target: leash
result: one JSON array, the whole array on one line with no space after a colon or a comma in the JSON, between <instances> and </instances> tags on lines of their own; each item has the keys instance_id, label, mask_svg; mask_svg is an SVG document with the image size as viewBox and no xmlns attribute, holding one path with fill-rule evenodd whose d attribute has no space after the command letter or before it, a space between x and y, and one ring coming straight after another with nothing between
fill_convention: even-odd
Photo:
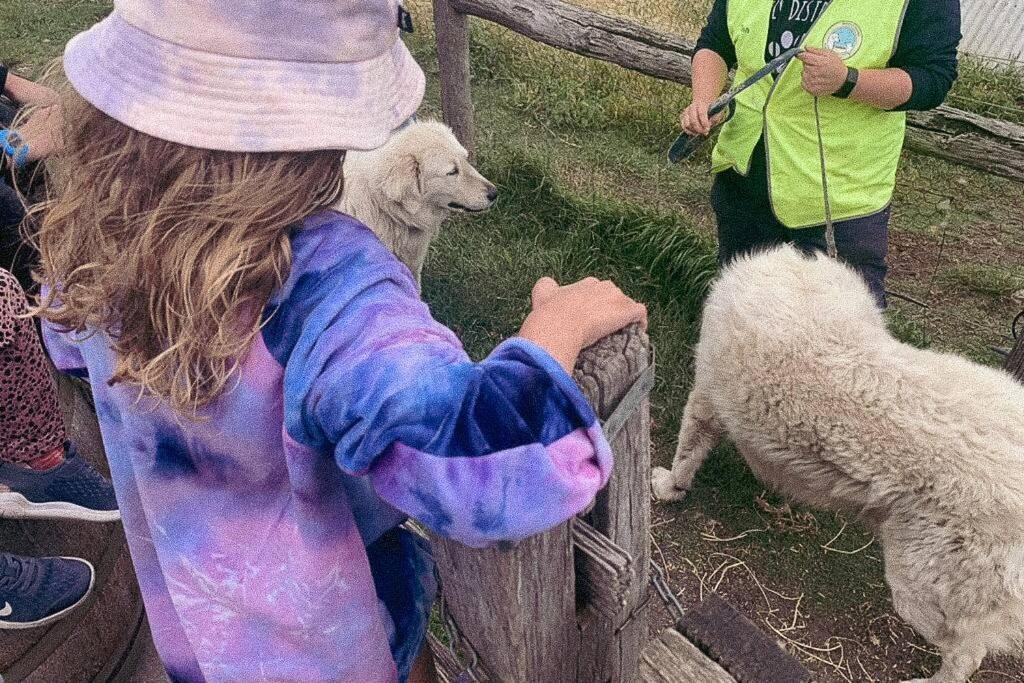
<instances>
[{"instance_id":1,"label":"leash","mask_svg":"<svg viewBox=\"0 0 1024 683\"><path fill-rule=\"evenodd\" d=\"M723 124L731 118L736 97L770 74L784 70L789 62L804 51L803 46L796 46L784 52L768 63L749 78L720 97L709 107L708 114L709 120L729 107L730 113ZM823 129L821 121L819 97L814 96L814 111L818 144L825 215L825 235L827 254L833 259L837 258L837 252L825 153ZM708 136L692 136L684 132L677 137L668 152L669 163L677 163L690 157L708 140Z\"/></svg>"},{"instance_id":2,"label":"leash","mask_svg":"<svg viewBox=\"0 0 1024 683\"><path fill-rule=\"evenodd\" d=\"M734 87L714 101L708 109L708 118L710 119L719 114L727 108L730 108L730 115L721 123L725 123L731 116L734 109L734 101L737 96L774 72L778 72L785 68L791 60L804 51L803 46L796 46L784 52L772 60L739 85ZM691 136L684 132L678 136L672 145L668 153L669 163L677 163L688 158L708 140L708 136Z\"/></svg>"},{"instance_id":3,"label":"leash","mask_svg":"<svg viewBox=\"0 0 1024 683\"><path fill-rule=\"evenodd\" d=\"M602 429L607 441L611 443L618 435L627 422L635 413L641 402L649 396L655 384L655 353L652 346L649 364L640 374L609 416L602 424Z\"/></svg>"},{"instance_id":4,"label":"leash","mask_svg":"<svg viewBox=\"0 0 1024 683\"><path fill-rule=\"evenodd\" d=\"M823 137L823 131L821 121L819 103L819 96L814 96L814 106L819 152L823 193L825 213L826 239L826 245L828 256L833 259L837 259L837 249L835 239L835 234L832 216Z\"/></svg>"}]
</instances>

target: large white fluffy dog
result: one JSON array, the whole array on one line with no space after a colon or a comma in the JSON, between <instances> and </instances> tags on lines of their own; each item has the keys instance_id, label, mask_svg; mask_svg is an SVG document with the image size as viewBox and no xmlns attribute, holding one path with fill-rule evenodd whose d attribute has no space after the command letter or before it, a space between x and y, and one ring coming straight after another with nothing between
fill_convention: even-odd
<instances>
[{"instance_id":1,"label":"large white fluffy dog","mask_svg":"<svg viewBox=\"0 0 1024 683\"><path fill-rule=\"evenodd\" d=\"M469 163L467 153L448 127L436 121L415 122L398 131L380 148L367 152L348 151L344 164L344 191L336 208L366 224L396 256L407 265L419 281L430 242L437 234L443 222L454 212L478 213L489 209L497 197L497 189Z\"/></svg>"},{"instance_id":2,"label":"large white fluffy dog","mask_svg":"<svg viewBox=\"0 0 1024 683\"><path fill-rule=\"evenodd\" d=\"M707 453L728 434L758 478L799 502L857 513L874 528L884 551L886 575L897 612L942 653L942 668L928 680L932 683L964 683L990 651L1019 653L1024 645L1024 389L1007 374L951 355L912 348L892 338L863 281L850 269L825 257L806 257L789 246L741 260L725 270L708 297L696 355L695 382L685 412L672 471L657 467L651 475L655 495L662 500L681 500Z\"/></svg>"}]
</instances>

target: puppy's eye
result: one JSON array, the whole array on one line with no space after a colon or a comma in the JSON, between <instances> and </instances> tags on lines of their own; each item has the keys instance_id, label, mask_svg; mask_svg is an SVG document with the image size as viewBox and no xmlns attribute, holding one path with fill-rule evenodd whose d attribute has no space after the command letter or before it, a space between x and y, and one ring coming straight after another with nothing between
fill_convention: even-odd
<instances>
[{"instance_id":1,"label":"puppy's eye","mask_svg":"<svg viewBox=\"0 0 1024 683\"><path fill-rule=\"evenodd\" d=\"M457 166L447 173L448 176L455 176L459 174L459 170Z\"/></svg>"}]
</instances>

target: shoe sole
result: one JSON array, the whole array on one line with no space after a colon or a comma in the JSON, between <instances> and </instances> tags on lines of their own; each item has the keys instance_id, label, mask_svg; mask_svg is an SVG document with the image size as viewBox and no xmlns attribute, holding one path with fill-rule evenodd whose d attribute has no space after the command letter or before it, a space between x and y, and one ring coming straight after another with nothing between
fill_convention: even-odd
<instances>
[{"instance_id":1,"label":"shoe sole","mask_svg":"<svg viewBox=\"0 0 1024 683\"><path fill-rule=\"evenodd\" d=\"M96 510L66 502L58 502L36 503L30 501L21 494L14 492L1 492L0 497L0 518L19 519L47 519L74 520L96 522L110 522L120 520L120 510Z\"/></svg>"},{"instance_id":2,"label":"shoe sole","mask_svg":"<svg viewBox=\"0 0 1024 683\"><path fill-rule=\"evenodd\" d=\"M96 576L95 569L91 563L81 558L73 557L61 557L64 559L81 562L87 565L90 571L90 583L85 593L73 604L54 614L39 620L32 622L9 622L0 620L0 630L22 630L43 627L59 620L84 603L89 597L94 589Z\"/></svg>"}]
</instances>

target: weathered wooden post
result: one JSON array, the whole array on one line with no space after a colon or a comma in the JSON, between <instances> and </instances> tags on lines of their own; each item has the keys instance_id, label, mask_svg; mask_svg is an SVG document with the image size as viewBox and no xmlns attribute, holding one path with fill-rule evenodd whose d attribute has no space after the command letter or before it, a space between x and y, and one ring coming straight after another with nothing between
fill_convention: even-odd
<instances>
[{"instance_id":1,"label":"weathered wooden post","mask_svg":"<svg viewBox=\"0 0 1024 683\"><path fill-rule=\"evenodd\" d=\"M608 485L598 496L587 518L591 525L631 557L632 579L625 587L621 612L611 615L592 609L580 612L578 623L581 633L581 646L576 683L615 681L629 683L638 680L639 654L647 643L649 627L646 609L642 607L648 594L650 563L650 502L651 434L649 394L653 386L653 361L648 340L636 327L626 332L611 336L581 355L574 376L605 426L615 457L615 467Z\"/></svg>"},{"instance_id":2,"label":"weathered wooden post","mask_svg":"<svg viewBox=\"0 0 1024 683\"><path fill-rule=\"evenodd\" d=\"M434 0L433 4L437 50L440 73L441 99L444 120L452 129L458 139L469 153L472 160L475 155L474 112L471 93L469 50L468 17L454 9L450 0Z\"/></svg>"},{"instance_id":3,"label":"weathered wooden post","mask_svg":"<svg viewBox=\"0 0 1024 683\"><path fill-rule=\"evenodd\" d=\"M480 657L479 678L510 683L632 682L637 679L639 655L648 637L648 619L643 604L648 584L650 505L647 479L650 467L649 391L654 377L647 334L635 327L611 336L583 352L574 374L609 434L616 461L610 484L599 496L589 514L509 548L474 550L445 539L432 539L443 586L444 599L467 645ZM442 675L446 666L441 656Z\"/></svg>"}]
</instances>

